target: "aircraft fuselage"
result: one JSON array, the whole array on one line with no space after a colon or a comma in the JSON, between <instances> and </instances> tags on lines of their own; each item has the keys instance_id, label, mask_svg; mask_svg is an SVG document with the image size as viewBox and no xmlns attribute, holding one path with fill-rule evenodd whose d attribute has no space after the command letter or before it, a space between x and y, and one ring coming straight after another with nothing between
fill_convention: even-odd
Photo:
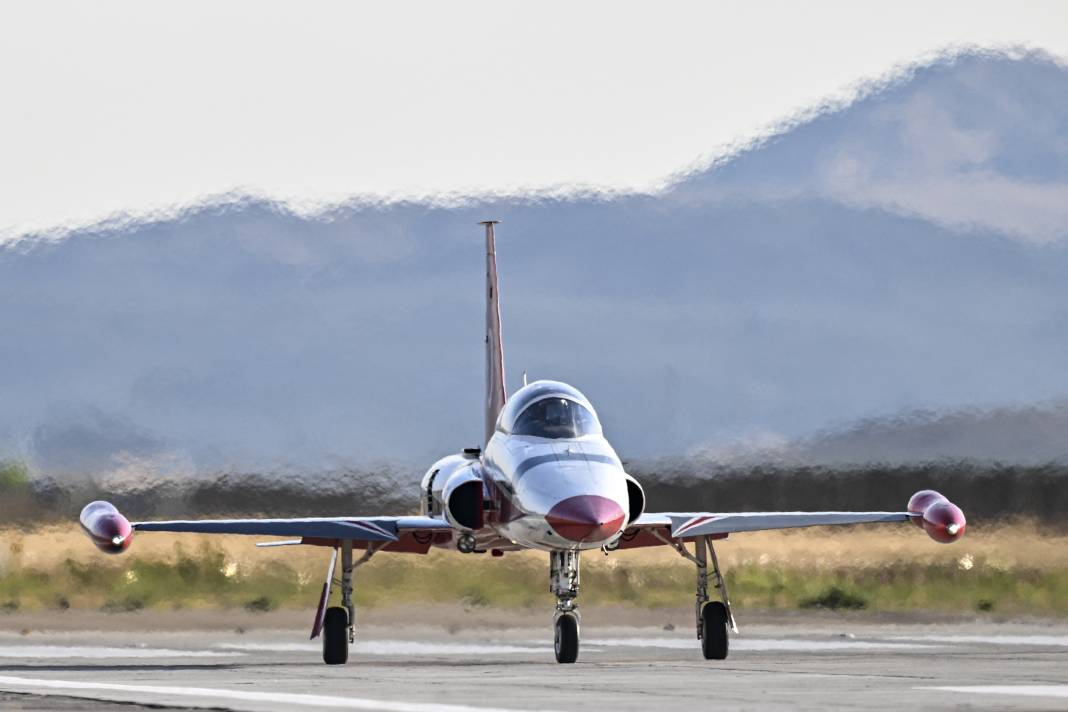
<instances>
[{"instance_id":1,"label":"aircraft fuselage","mask_svg":"<svg viewBox=\"0 0 1068 712\"><path fill-rule=\"evenodd\" d=\"M457 490L449 483L482 481L484 516L480 527L469 530L479 542L479 548L531 548L543 550L595 549L612 543L640 512L643 503L637 483L625 472L620 459L603 434L590 402L577 390L563 383L538 380L515 393L501 412L494 431L479 459L452 456L435 463L424 479L425 511L439 509L449 517L450 495ZM460 509L467 500L456 498L452 521L465 520Z\"/></svg>"}]
</instances>

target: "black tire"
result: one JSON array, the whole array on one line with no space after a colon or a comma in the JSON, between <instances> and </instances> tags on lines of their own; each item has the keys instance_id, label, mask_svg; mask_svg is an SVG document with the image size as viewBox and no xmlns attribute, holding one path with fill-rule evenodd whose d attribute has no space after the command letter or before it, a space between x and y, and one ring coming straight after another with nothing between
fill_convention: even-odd
<instances>
[{"instance_id":1,"label":"black tire","mask_svg":"<svg viewBox=\"0 0 1068 712\"><path fill-rule=\"evenodd\" d=\"M564 614L558 616L555 625L555 654L557 662L567 664L576 662L579 650L579 627L577 618L572 614Z\"/></svg>"},{"instance_id":2,"label":"black tire","mask_svg":"<svg viewBox=\"0 0 1068 712\"><path fill-rule=\"evenodd\" d=\"M707 603L702 609L701 620L702 637L701 642L702 652L705 659L716 660L722 660L727 658L729 645L728 638L728 620L726 608L722 602L715 601Z\"/></svg>"},{"instance_id":3,"label":"black tire","mask_svg":"<svg viewBox=\"0 0 1068 712\"><path fill-rule=\"evenodd\" d=\"M325 616L322 633L323 637L323 661L329 665L347 664L349 643L349 628L348 611L343 607L332 607L327 609Z\"/></svg>"}]
</instances>

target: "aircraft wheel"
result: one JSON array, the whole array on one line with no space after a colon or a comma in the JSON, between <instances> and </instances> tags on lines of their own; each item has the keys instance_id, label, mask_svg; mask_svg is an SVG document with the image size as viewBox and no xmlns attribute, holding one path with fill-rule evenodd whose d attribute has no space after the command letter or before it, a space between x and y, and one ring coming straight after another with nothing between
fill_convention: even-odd
<instances>
[{"instance_id":1,"label":"aircraft wheel","mask_svg":"<svg viewBox=\"0 0 1068 712\"><path fill-rule=\"evenodd\" d=\"M569 612L558 616L555 625L555 655L558 663L573 663L577 660L579 649L579 627L577 617Z\"/></svg>"},{"instance_id":2,"label":"aircraft wheel","mask_svg":"<svg viewBox=\"0 0 1068 712\"><path fill-rule=\"evenodd\" d=\"M701 640L702 652L705 659L723 660L727 658L728 652L728 621L726 608L721 601L708 602L702 609L701 620L702 639Z\"/></svg>"},{"instance_id":3,"label":"aircraft wheel","mask_svg":"<svg viewBox=\"0 0 1068 712\"><path fill-rule=\"evenodd\" d=\"M322 630L323 640L323 661L329 665L345 664L348 659L349 635L348 611L342 607L329 607L326 612Z\"/></svg>"}]
</instances>

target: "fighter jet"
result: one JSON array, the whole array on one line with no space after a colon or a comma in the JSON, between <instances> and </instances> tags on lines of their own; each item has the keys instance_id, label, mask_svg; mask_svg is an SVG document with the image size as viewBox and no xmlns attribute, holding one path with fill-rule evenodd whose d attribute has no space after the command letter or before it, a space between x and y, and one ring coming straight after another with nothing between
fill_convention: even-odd
<instances>
[{"instance_id":1,"label":"fighter jet","mask_svg":"<svg viewBox=\"0 0 1068 712\"><path fill-rule=\"evenodd\" d=\"M914 493L904 511L837 512L645 512L646 498L641 484L630 474L605 436L594 405L576 388L560 381L536 380L506 396L494 222L485 220L486 272L485 385L484 444L438 460L428 469L419 486L419 514L398 516L150 521L129 522L114 506L102 500L88 504L81 513L81 526L99 549L116 554L129 548L134 532L184 532L291 537L259 546L303 545L324 547L331 552L310 638L322 637L322 659L327 664L345 664L355 635L354 571L379 553L425 554L434 546L468 555L489 552L496 558L509 551L536 550L548 553L550 588L556 599L554 648L557 663L574 663L579 655L580 621L576 600L580 586L580 556L583 551L611 552L636 547L667 546L693 563L696 570L695 633L705 659L726 659L730 635L738 632L714 542L744 532L815 526L912 521L939 543L959 541L967 525L962 511L935 490ZM340 587L340 605L330 605L333 586ZM339 557L341 577L334 577Z\"/></svg>"}]
</instances>

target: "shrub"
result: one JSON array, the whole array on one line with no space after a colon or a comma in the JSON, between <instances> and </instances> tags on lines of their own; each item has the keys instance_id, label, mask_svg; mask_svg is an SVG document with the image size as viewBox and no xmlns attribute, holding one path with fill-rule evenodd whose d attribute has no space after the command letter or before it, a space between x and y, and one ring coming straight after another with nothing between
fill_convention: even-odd
<instances>
[{"instance_id":1,"label":"shrub","mask_svg":"<svg viewBox=\"0 0 1068 712\"><path fill-rule=\"evenodd\" d=\"M845 609L855 610L864 609L867 605L867 601L863 598L838 586L832 586L815 597L804 599L799 602L799 606L804 609L823 608L834 610Z\"/></svg>"}]
</instances>

